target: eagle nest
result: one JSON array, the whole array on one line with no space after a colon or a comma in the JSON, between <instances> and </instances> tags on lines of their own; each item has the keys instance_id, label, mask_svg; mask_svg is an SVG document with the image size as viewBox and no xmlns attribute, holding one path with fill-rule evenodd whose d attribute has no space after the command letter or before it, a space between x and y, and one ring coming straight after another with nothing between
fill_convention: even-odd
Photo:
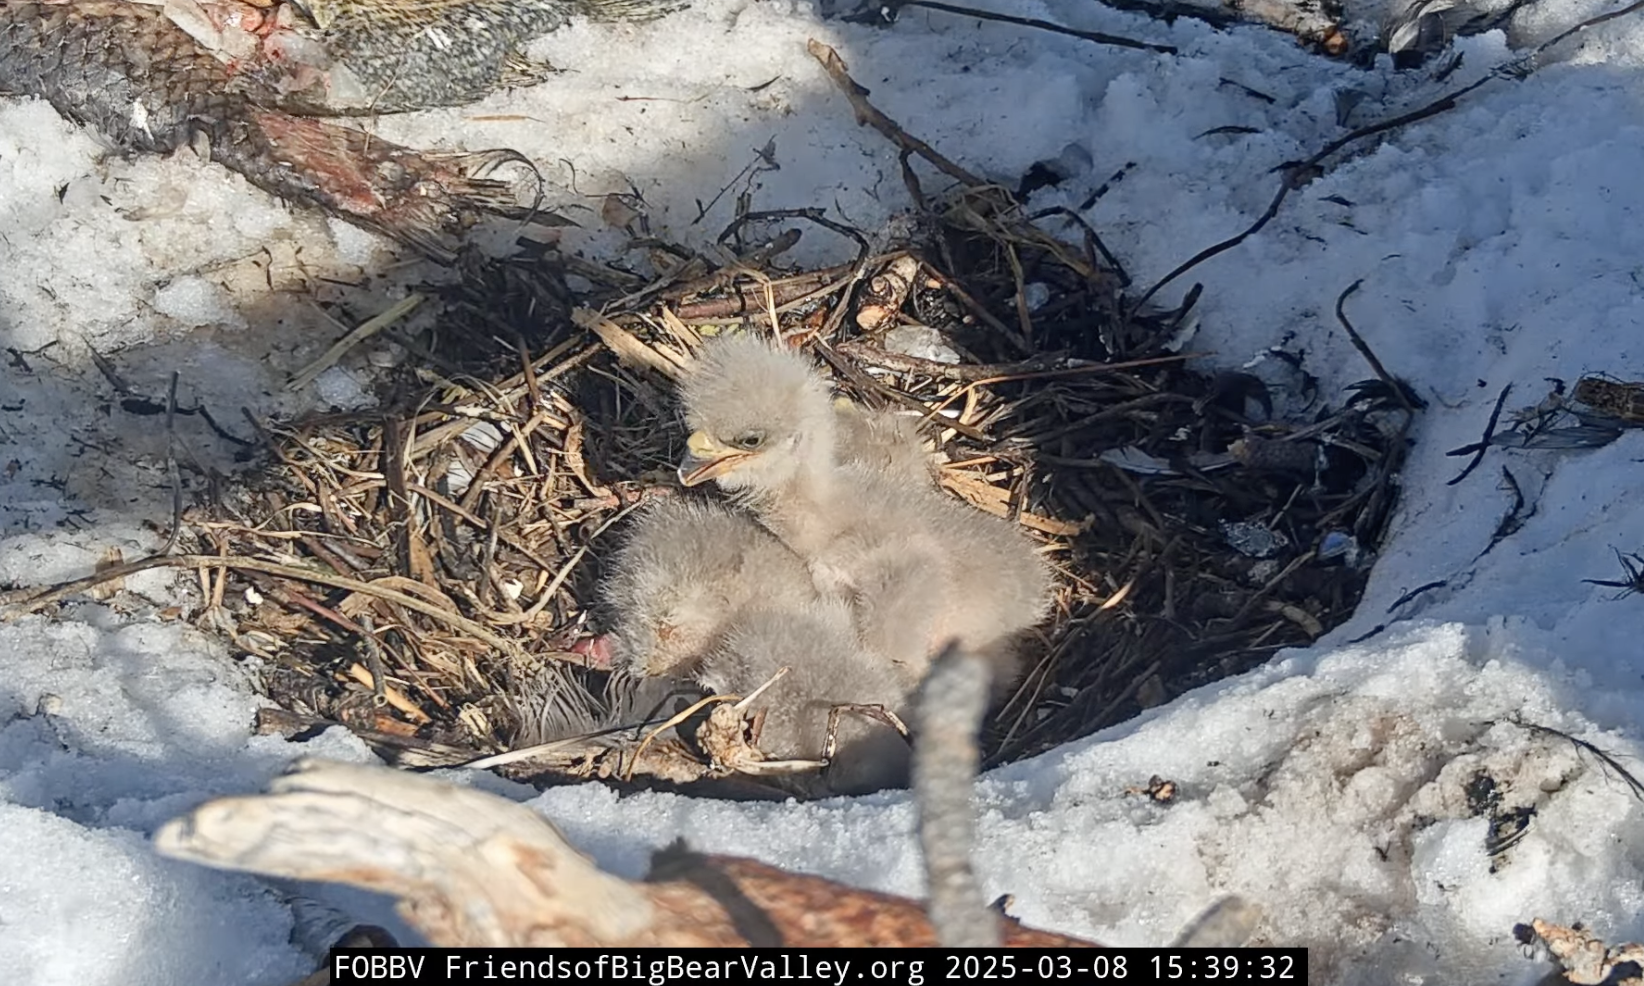
<instances>
[{"instance_id":1,"label":"eagle nest","mask_svg":"<svg viewBox=\"0 0 1644 986\"><path fill-rule=\"evenodd\" d=\"M258 563L227 566L214 595L237 646L266 658L267 730L293 734L330 721L343 723L397 763L485 762L517 777L681 784L715 780L723 791L757 794L764 786L748 736L660 728L667 713L612 723L608 677L578 644L602 628L594 592L627 513L648 498L683 495L671 471L685 447L672 384L704 337L731 331L775 332L816 355L843 394L869 406L907 410L940 463L938 483L954 497L1027 528L1058 571L1056 608L1030 645L1030 671L991 716L984 752L995 763L1029 756L1127 719L1184 691L1256 666L1284 647L1309 643L1353 612L1394 504L1411 412L1395 381L1373 380L1342 395L1307 393L1305 365L1289 366L1300 386L1278 394L1255 375L1201 370L1179 347L1196 325L1192 310L1137 310L1096 233L1062 216L1028 216L1006 190L977 183L929 200L896 249L873 250L869 237L810 210L745 214L722 234L715 256L655 244L648 275L526 254L474 267L457 285L435 288L445 312L411 368L385 386L378 409L262 423L269 461L214 505L189 510L183 534L199 554ZM781 260L805 224L818 224L856 243L856 259L827 269L791 270Z\"/></svg>"}]
</instances>

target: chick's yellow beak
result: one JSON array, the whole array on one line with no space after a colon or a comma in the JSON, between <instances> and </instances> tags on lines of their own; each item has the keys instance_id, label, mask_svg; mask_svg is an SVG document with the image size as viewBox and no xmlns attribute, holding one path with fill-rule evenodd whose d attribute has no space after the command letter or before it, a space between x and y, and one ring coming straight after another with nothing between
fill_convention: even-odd
<instances>
[{"instance_id":1,"label":"chick's yellow beak","mask_svg":"<svg viewBox=\"0 0 1644 986\"><path fill-rule=\"evenodd\" d=\"M677 467L678 475L682 484L689 487L704 483L731 471L750 457L752 453L723 445L705 432L699 431L689 435L686 454Z\"/></svg>"}]
</instances>

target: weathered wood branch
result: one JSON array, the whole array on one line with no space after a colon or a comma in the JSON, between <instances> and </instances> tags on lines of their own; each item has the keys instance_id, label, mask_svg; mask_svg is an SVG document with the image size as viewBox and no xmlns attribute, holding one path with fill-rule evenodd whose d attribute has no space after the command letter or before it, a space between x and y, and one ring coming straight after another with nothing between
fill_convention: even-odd
<instances>
[{"instance_id":1,"label":"weathered wood branch","mask_svg":"<svg viewBox=\"0 0 1644 986\"><path fill-rule=\"evenodd\" d=\"M1543 982L1562 982L1584 986L1644 986L1644 976L1637 972L1644 964L1644 945L1629 943L1611 946L1580 925L1562 926L1537 918L1528 924L1515 927L1515 935L1522 944L1543 947L1563 968L1563 976L1550 977Z\"/></svg>"},{"instance_id":2,"label":"weathered wood branch","mask_svg":"<svg viewBox=\"0 0 1644 986\"><path fill-rule=\"evenodd\" d=\"M649 880L635 883L605 872L568 844L552 824L528 808L494 795L387 768L304 760L261 795L214 800L161 828L154 844L165 855L223 868L297 879L346 883L398 897L400 914L433 944L445 946L839 946L936 945L936 935L920 902L850 887L814 876L786 872L753 860L700 855L676 849L657 854ZM1007 946L1088 946L1094 943L1029 929L1007 918L1001 924Z\"/></svg>"}]
</instances>

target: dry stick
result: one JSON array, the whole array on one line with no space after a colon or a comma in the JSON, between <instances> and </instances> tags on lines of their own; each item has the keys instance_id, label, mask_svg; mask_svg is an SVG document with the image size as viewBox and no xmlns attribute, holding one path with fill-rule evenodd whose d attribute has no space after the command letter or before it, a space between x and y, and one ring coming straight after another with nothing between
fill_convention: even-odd
<instances>
[{"instance_id":1,"label":"dry stick","mask_svg":"<svg viewBox=\"0 0 1644 986\"><path fill-rule=\"evenodd\" d=\"M250 571L372 595L447 623L510 655L519 650L514 642L493 633L483 626L456 613L410 595L357 580L304 568L253 559L191 554L172 556L154 556L107 568L92 575L60 584L31 596L8 593L0 597L5 606L0 612L0 622L7 622L109 581L156 568L196 568Z\"/></svg>"},{"instance_id":2,"label":"dry stick","mask_svg":"<svg viewBox=\"0 0 1644 986\"><path fill-rule=\"evenodd\" d=\"M1485 428L1481 441L1469 449L1459 449L1447 454L1453 455L1470 451L1474 453L1472 458L1460 474L1448 481L1446 485L1454 486L1466 479L1482 461L1489 448L1506 400L1512 388L1512 383L1507 383L1499 394Z\"/></svg>"},{"instance_id":3,"label":"dry stick","mask_svg":"<svg viewBox=\"0 0 1644 986\"><path fill-rule=\"evenodd\" d=\"M493 535L521 554L544 571L551 571L554 567L518 537L502 531L461 507L461 505L417 483L409 483L406 489L426 498L431 502L455 514L472 525L478 530Z\"/></svg>"},{"instance_id":4,"label":"dry stick","mask_svg":"<svg viewBox=\"0 0 1644 986\"><path fill-rule=\"evenodd\" d=\"M663 722L661 718L650 718L642 721L609 727L531 746L519 748L459 763L454 765L466 769L485 770L535 758L561 750L583 748L602 738L627 733ZM615 745L607 749L619 749Z\"/></svg>"},{"instance_id":5,"label":"dry stick","mask_svg":"<svg viewBox=\"0 0 1644 986\"><path fill-rule=\"evenodd\" d=\"M680 320L688 324L718 321L745 317L759 310L757 305L765 300L749 298L746 287L730 286L730 292L722 296L709 297L689 302L679 302L673 311ZM772 283L770 287L771 296L781 311L792 305L800 305L832 292L848 282L855 268L854 264L846 266L833 277L822 279L805 276L781 279Z\"/></svg>"},{"instance_id":6,"label":"dry stick","mask_svg":"<svg viewBox=\"0 0 1644 986\"><path fill-rule=\"evenodd\" d=\"M649 880L630 882L599 870L532 809L491 794L390 768L303 761L257 797L218 799L162 827L152 840L160 854L223 868L297 879L348 883L395 897L399 913L432 944L443 946L741 947L785 943L799 947L930 946L936 941L920 903L783 871L751 860L671 851L653 860ZM1098 944L1030 929L1001 916L1007 946L1047 948Z\"/></svg>"},{"instance_id":7,"label":"dry stick","mask_svg":"<svg viewBox=\"0 0 1644 986\"><path fill-rule=\"evenodd\" d=\"M1170 54L1176 54L1178 49L1173 46L1150 43L1114 35L1077 29L1042 20L1001 14L926 0L894 0L887 6L893 9L905 7L920 7L977 19L1007 23L1044 30L1077 38L1099 44Z\"/></svg>"},{"instance_id":8,"label":"dry stick","mask_svg":"<svg viewBox=\"0 0 1644 986\"><path fill-rule=\"evenodd\" d=\"M338 361L349 351L374 335L408 315L427 298L419 293L413 293L382 312L350 330L319 358L293 375L287 385L287 390L300 391ZM335 323L336 319L323 309L319 309L320 313Z\"/></svg>"},{"instance_id":9,"label":"dry stick","mask_svg":"<svg viewBox=\"0 0 1644 986\"><path fill-rule=\"evenodd\" d=\"M1012 273L1015 290L1015 306L1022 336L1032 345L1033 334L1033 322L1028 304L1025 280L1025 273L1014 243L1007 241L1004 245L1004 253Z\"/></svg>"},{"instance_id":10,"label":"dry stick","mask_svg":"<svg viewBox=\"0 0 1644 986\"><path fill-rule=\"evenodd\" d=\"M173 371L169 384L166 407L167 459L168 479L172 487L173 505L171 528L166 541L158 554L167 555L174 549L180 536L183 510L183 493L179 469L176 457L176 439L174 426L176 407L176 396L180 373Z\"/></svg>"},{"instance_id":11,"label":"dry stick","mask_svg":"<svg viewBox=\"0 0 1644 986\"><path fill-rule=\"evenodd\" d=\"M489 616L496 623L511 625L528 622L534 619L561 588L589 551L591 543L607 530L640 506L645 500L637 501L616 512L601 524L562 566L539 595L538 599L529 609L517 614L509 613L494 613Z\"/></svg>"},{"instance_id":12,"label":"dry stick","mask_svg":"<svg viewBox=\"0 0 1644 986\"><path fill-rule=\"evenodd\" d=\"M1228 623L1230 627L1237 628L1258 604L1279 587L1282 583L1303 566L1314 560L1317 554L1316 550L1311 550L1294 559L1281 571L1247 599L1244 604Z\"/></svg>"},{"instance_id":13,"label":"dry stick","mask_svg":"<svg viewBox=\"0 0 1644 986\"><path fill-rule=\"evenodd\" d=\"M376 637L374 623L369 613L362 612L357 619L362 632L361 638L367 657L367 666L372 679L370 686L372 688L374 705L380 708L388 702L387 693L386 670L379 643Z\"/></svg>"},{"instance_id":14,"label":"dry stick","mask_svg":"<svg viewBox=\"0 0 1644 986\"><path fill-rule=\"evenodd\" d=\"M631 781L638 762L652 742L662 733L668 729L685 721L698 711L710 705L741 700L741 696L733 695L714 695L705 697L660 723L646 735L633 754L633 758L624 773L623 781Z\"/></svg>"},{"instance_id":15,"label":"dry stick","mask_svg":"<svg viewBox=\"0 0 1644 986\"><path fill-rule=\"evenodd\" d=\"M462 508L470 513L477 507L479 500L486 490L491 477L501 466L511 458L516 449L524 450L524 446L540 426L548 422L552 416L544 409L538 409L524 425L517 429L511 429L507 438L495 449L482 466L470 479L470 485L460 501Z\"/></svg>"},{"instance_id":16,"label":"dry stick","mask_svg":"<svg viewBox=\"0 0 1644 986\"><path fill-rule=\"evenodd\" d=\"M1026 372L987 377L971 381L958 392L930 408L926 418L933 418L962 396L978 388L1000 383L1073 376L1131 369L1142 367L1212 357L1214 352L1162 356L1113 364L1093 364L1059 370ZM1084 424L1093 419L1087 417Z\"/></svg>"},{"instance_id":17,"label":"dry stick","mask_svg":"<svg viewBox=\"0 0 1644 986\"><path fill-rule=\"evenodd\" d=\"M742 225L779 219L805 219L857 242L862 255L853 267L860 265L861 259L871 255L870 244L860 231L844 224L828 219L823 209L811 207L751 211L740 216L722 231L718 239L722 243ZM744 273L756 273L754 269L745 264L739 265L748 268Z\"/></svg>"},{"instance_id":18,"label":"dry stick","mask_svg":"<svg viewBox=\"0 0 1644 986\"><path fill-rule=\"evenodd\" d=\"M830 314L820 334L823 338L832 338L850 307L851 289L867 277L867 272L873 264L873 255L870 243L859 231L844 224L827 219L823 210L812 207L770 210L746 213L721 234L721 241L743 223L774 219L803 218L849 238L858 244L859 252L850 277L841 286L845 292ZM773 332L780 333L781 329L777 323L774 302L769 293L769 279L765 278L767 305L773 309L770 314Z\"/></svg>"},{"instance_id":19,"label":"dry stick","mask_svg":"<svg viewBox=\"0 0 1644 986\"><path fill-rule=\"evenodd\" d=\"M1336 317L1348 335L1351 342L1369 364L1378 377L1392 392L1407 413L1413 415L1417 409L1402 381L1392 376L1373 352L1348 319L1344 311L1345 300L1359 289L1363 282L1362 278L1354 282L1339 295L1335 307Z\"/></svg>"},{"instance_id":20,"label":"dry stick","mask_svg":"<svg viewBox=\"0 0 1644 986\"><path fill-rule=\"evenodd\" d=\"M1117 278L1122 288L1129 288L1131 279L1117 256L1111 252L1093 226L1077 212L1065 206L1054 206L1030 214L1025 217L1030 224L1042 219L1058 216L1082 229L1086 242L1087 251L1086 264L1094 269L1098 267L1095 254L1100 253L1101 260Z\"/></svg>"},{"instance_id":21,"label":"dry stick","mask_svg":"<svg viewBox=\"0 0 1644 986\"><path fill-rule=\"evenodd\" d=\"M1263 229L1276 215L1290 192L1305 185L1322 162L1344 148L1363 139L1427 119L1454 108L1464 98L1492 81L1508 77L1523 79L1535 71L1534 60L1549 49L1576 34L1644 8L1644 0L1636 1L1621 9L1583 21L1537 46L1525 55L1490 71L1479 79L1416 109L1382 122L1361 127L1329 143L1304 162L1280 165L1283 176L1279 189L1263 213L1248 227L1238 234L1204 249L1171 271L1151 287L1129 309L1124 320L1127 324L1157 292L1193 268L1239 245Z\"/></svg>"},{"instance_id":22,"label":"dry stick","mask_svg":"<svg viewBox=\"0 0 1644 986\"><path fill-rule=\"evenodd\" d=\"M1009 339L1021 352L1030 353L1035 352L1027 341L1019 335L1016 329L1007 325L984 306L955 281L926 263L923 268L941 282L943 290L951 294L963 304L978 318L994 330Z\"/></svg>"},{"instance_id":23,"label":"dry stick","mask_svg":"<svg viewBox=\"0 0 1644 986\"><path fill-rule=\"evenodd\" d=\"M902 373L914 373L941 380L963 383L972 383L987 380L1018 380L1030 375L1035 378L1080 376L1148 367L1165 363L1181 362L1194 357L1175 355L1115 363L1086 362L1082 364L1058 366L1063 357L1048 355L1014 363L994 364L951 364L889 351L858 340L851 340L836 345L839 352L861 362Z\"/></svg>"},{"instance_id":24,"label":"dry stick","mask_svg":"<svg viewBox=\"0 0 1644 986\"><path fill-rule=\"evenodd\" d=\"M522 333L515 332L515 339L516 348L521 364L521 370L519 375L523 377L529 398L529 408L534 413L543 409L542 396L539 379L532 371L532 361L526 341Z\"/></svg>"},{"instance_id":25,"label":"dry stick","mask_svg":"<svg viewBox=\"0 0 1644 986\"><path fill-rule=\"evenodd\" d=\"M707 299L702 302L679 306L675 313L682 323L691 326L722 323L729 321L746 319L755 314L769 314L771 310L748 307L751 303L742 290L738 290L736 294L727 297ZM776 302L775 313L782 314L804 306L850 287L854 280L856 268L854 264L845 276L799 295L791 297L776 290L780 283L773 285L768 298L760 299L762 303Z\"/></svg>"},{"instance_id":26,"label":"dry stick","mask_svg":"<svg viewBox=\"0 0 1644 986\"><path fill-rule=\"evenodd\" d=\"M733 283L741 268L722 268L711 274L675 287L664 293L660 299L676 302L674 311L681 319L692 318L728 317L743 314L750 302ZM837 283L853 274L855 262L795 274L774 280L773 287L779 306L801 297L808 296L818 287ZM737 292L727 297L702 297L727 288ZM893 253L876 256L875 262L897 256ZM750 262L743 260L740 267L748 267ZM697 301L684 301L693 297L700 297Z\"/></svg>"},{"instance_id":27,"label":"dry stick","mask_svg":"<svg viewBox=\"0 0 1644 986\"><path fill-rule=\"evenodd\" d=\"M951 161L924 142L911 135L865 100L869 91L855 82L849 74L846 66L833 48L814 39L807 41L808 52L819 62L835 84L844 94L851 104L859 126L865 124L869 125L906 152L918 155L947 175L968 186L979 186L987 183Z\"/></svg>"},{"instance_id":28,"label":"dry stick","mask_svg":"<svg viewBox=\"0 0 1644 986\"><path fill-rule=\"evenodd\" d=\"M1555 736L1566 740L1577 747L1594 755L1606 766L1618 774L1635 797L1644 802L1644 783L1636 777L1614 756L1592 743L1578 738L1568 733L1549 727L1533 723L1514 715L1507 720L1533 733Z\"/></svg>"}]
</instances>

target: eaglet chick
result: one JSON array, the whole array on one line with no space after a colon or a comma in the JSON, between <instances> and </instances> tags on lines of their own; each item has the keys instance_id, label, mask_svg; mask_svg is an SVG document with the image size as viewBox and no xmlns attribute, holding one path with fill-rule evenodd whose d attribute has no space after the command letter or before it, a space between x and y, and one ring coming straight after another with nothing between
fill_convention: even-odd
<instances>
[{"instance_id":1,"label":"eaglet chick","mask_svg":"<svg viewBox=\"0 0 1644 986\"><path fill-rule=\"evenodd\" d=\"M636 514L599 590L611 618L610 648L613 666L647 677L690 677L703 657L722 643L723 637L743 611L756 605L783 610L798 610L816 599L816 592L802 560L749 518L712 503L672 497L647 505Z\"/></svg>"},{"instance_id":2,"label":"eaglet chick","mask_svg":"<svg viewBox=\"0 0 1644 986\"><path fill-rule=\"evenodd\" d=\"M1051 579L1030 541L1012 524L959 503L930 486L896 482L882 473L840 460L837 420L824 380L805 357L749 336L718 338L705 346L680 387L685 416L693 432L678 474L687 487L711 480L753 510L767 528L804 559L819 590L850 602L859 641L869 651L891 658L908 688L919 682L934 654L952 639L993 661L997 686L1006 687L1019 673L1018 638L1047 614Z\"/></svg>"},{"instance_id":3,"label":"eaglet chick","mask_svg":"<svg viewBox=\"0 0 1644 986\"><path fill-rule=\"evenodd\" d=\"M688 679L721 694L749 694L786 666L790 671L754 703L766 712L758 747L777 759L818 759L822 754L829 710L836 704L860 703L900 710L906 691L884 661L861 655L852 634L849 613L841 605L820 600L802 560L751 519L715 504L675 499L652 504L638 516L601 590L614 618L612 649L615 670L638 677ZM836 754L824 780L827 793L852 793L879 788L905 780L907 745L890 728L854 714L841 720Z\"/></svg>"},{"instance_id":4,"label":"eaglet chick","mask_svg":"<svg viewBox=\"0 0 1644 986\"><path fill-rule=\"evenodd\" d=\"M895 482L916 485L931 486L934 478L932 457L925 447L914 422L909 417L864 407L842 398L834 402L834 413L839 458L842 463L861 466L877 472Z\"/></svg>"}]
</instances>

